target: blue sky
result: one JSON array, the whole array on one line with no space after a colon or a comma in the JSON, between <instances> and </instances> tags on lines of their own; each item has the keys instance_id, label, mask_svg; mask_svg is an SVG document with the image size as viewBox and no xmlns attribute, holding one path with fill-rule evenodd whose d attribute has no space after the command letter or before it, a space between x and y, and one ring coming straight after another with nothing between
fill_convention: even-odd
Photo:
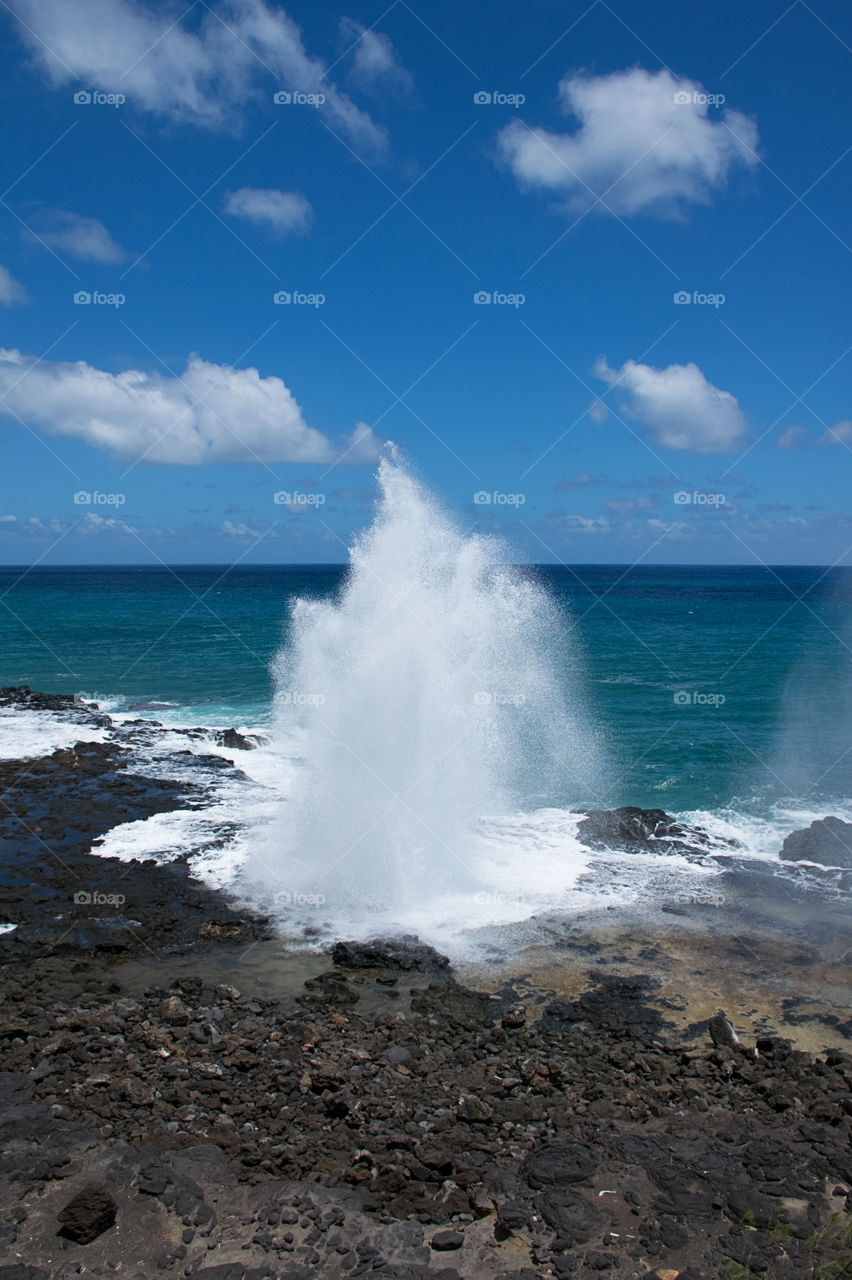
<instances>
[{"instance_id":1,"label":"blue sky","mask_svg":"<svg viewBox=\"0 0 852 1280\"><path fill-rule=\"evenodd\" d=\"M841 0L689 6L671 3L408 4L324 6L256 0L171 5L127 0L9 0L2 13L4 133L0 253L0 560L11 564L342 561L353 533L371 519L375 463L384 440L397 441L421 477L458 511L465 527L505 534L518 560L584 562L848 563L850 546L852 207L852 21Z\"/></svg>"}]
</instances>

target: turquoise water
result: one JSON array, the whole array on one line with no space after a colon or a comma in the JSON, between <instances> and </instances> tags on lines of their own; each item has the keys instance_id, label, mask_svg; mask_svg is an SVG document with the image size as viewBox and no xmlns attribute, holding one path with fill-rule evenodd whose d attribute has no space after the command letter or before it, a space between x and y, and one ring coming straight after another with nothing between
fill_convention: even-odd
<instances>
[{"instance_id":1,"label":"turquoise water","mask_svg":"<svg viewBox=\"0 0 852 1280\"><path fill-rule=\"evenodd\" d=\"M606 804L657 805L673 811L734 808L759 812L780 801L828 811L852 797L852 569L734 567L580 566L530 568L561 604L567 640L572 628L584 655L589 705L602 730L610 766ZM268 721L272 690L270 662L287 637L288 605L296 597L324 598L338 592L345 570L340 566L46 568L0 569L0 683L100 697L106 707L124 710L141 701L172 704L165 711L142 711L165 721L260 726ZM541 797L543 803L561 804L563 795Z\"/></svg>"}]
</instances>

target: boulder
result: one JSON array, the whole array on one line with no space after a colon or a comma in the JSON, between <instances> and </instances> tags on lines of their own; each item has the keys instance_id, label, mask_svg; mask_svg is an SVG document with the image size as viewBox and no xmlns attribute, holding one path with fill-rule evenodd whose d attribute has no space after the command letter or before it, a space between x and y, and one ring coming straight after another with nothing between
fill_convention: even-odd
<instances>
[{"instance_id":1,"label":"boulder","mask_svg":"<svg viewBox=\"0 0 852 1280\"><path fill-rule=\"evenodd\" d=\"M852 870L852 824L833 816L813 821L808 828L792 832L783 842L780 858L785 861L806 861L828 866Z\"/></svg>"},{"instance_id":2,"label":"boulder","mask_svg":"<svg viewBox=\"0 0 852 1280\"><path fill-rule=\"evenodd\" d=\"M701 828L685 826L661 809L644 809L633 806L624 806L611 810L580 811L585 814L578 826L578 836L589 848L600 851L613 849L624 852L691 852L704 854L711 845L710 837Z\"/></svg>"},{"instance_id":3,"label":"boulder","mask_svg":"<svg viewBox=\"0 0 852 1280\"><path fill-rule=\"evenodd\" d=\"M75 1195L58 1215L58 1219L62 1226L61 1234L80 1244L88 1244L113 1225L116 1218L116 1205L111 1196L99 1187L87 1187Z\"/></svg>"}]
</instances>

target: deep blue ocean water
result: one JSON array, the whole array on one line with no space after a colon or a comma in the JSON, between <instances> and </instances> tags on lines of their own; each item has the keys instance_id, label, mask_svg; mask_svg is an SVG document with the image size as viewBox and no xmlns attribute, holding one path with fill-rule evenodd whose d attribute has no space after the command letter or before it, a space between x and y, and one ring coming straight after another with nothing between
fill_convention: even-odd
<instances>
[{"instance_id":1,"label":"deep blue ocean water","mask_svg":"<svg viewBox=\"0 0 852 1280\"><path fill-rule=\"evenodd\" d=\"M611 766L606 806L627 803L659 806L674 811L729 808L759 810L781 800L819 811L852 795L852 569L795 567L550 566L527 569L543 581L563 609L567 654L572 634L583 652L587 697L594 720L601 726ZM26 684L43 691L84 693L122 711L141 701L173 704L167 711L141 713L176 722L260 726L268 720L272 691L270 662L287 637L288 606L293 597L326 597L338 592L346 570L342 566L175 567L45 567L0 569L0 684ZM542 799L559 805L562 795Z\"/></svg>"}]
</instances>

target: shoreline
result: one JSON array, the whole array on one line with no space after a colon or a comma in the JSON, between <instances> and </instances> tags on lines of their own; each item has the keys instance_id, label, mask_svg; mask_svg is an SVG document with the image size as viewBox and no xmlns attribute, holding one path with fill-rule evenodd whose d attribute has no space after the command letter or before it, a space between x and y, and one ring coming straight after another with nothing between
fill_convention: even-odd
<instances>
[{"instance_id":1,"label":"shoreline","mask_svg":"<svg viewBox=\"0 0 852 1280\"><path fill-rule=\"evenodd\" d=\"M93 839L118 820L204 802L203 778L236 768L220 756L193 756L199 782L138 776L118 766L127 742L83 743L48 758L3 763L4 909L19 925L0 936L3 1225L0 1276L107 1275L115 1269L234 1280L358 1276L507 1278L618 1276L685 1280L756 1273L781 1280L812 1274L804 1267L852 1265L852 1042L852 1022L840 1003L852 956L830 953L841 907L805 946L808 922L796 904L776 920L778 938L732 930L717 906L684 903L643 923L603 914L565 926L543 921L539 942L488 971L452 967L428 945L389 941L317 951L286 951L267 919L193 877L189 863L123 862L87 852ZM747 904L768 878L734 867L729 873L732 900ZM765 919L769 904L762 900L748 927ZM814 921L829 900L813 898ZM70 705L83 720L99 712Z\"/></svg>"}]
</instances>

